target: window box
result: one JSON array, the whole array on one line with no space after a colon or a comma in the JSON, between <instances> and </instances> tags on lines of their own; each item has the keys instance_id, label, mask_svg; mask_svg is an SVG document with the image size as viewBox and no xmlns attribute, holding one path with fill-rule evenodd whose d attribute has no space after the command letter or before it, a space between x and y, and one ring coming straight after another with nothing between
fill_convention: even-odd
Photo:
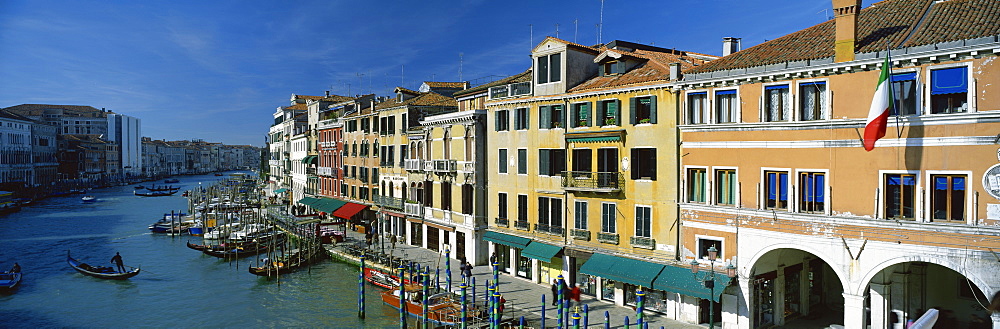
<instances>
[{"instance_id":1,"label":"window box","mask_svg":"<svg viewBox=\"0 0 1000 329\"><path fill-rule=\"evenodd\" d=\"M645 237L634 236L630 238L630 242L633 247L643 248L648 249L655 249L655 240L651 238Z\"/></svg>"},{"instance_id":2,"label":"window box","mask_svg":"<svg viewBox=\"0 0 1000 329\"><path fill-rule=\"evenodd\" d=\"M619 244L619 234L615 233L606 233L602 232L597 234L597 240L602 243L615 244L615 245Z\"/></svg>"},{"instance_id":3,"label":"window box","mask_svg":"<svg viewBox=\"0 0 1000 329\"><path fill-rule=\"evenodd\" d=\"M580 240L588 241L591 239L591 235L590 231L581 229L571 229L570 233L573 239Z\"/></svg>"},{"instance_id":4,"label":"window box","mask_svg":"<svg viewBox=\"0 0 1000 329\"><path fill-rule=\"evenodd\" d=\"M529 230L530 226L528 222L526 221L515 221L514 226L516 229L523 230Z\"/></svg>"},{"instance_id":5,"label":"window box","mask_svg":"<svg viewBox=\"0 0 1000 329\"><path fill-rule=\"evenodd\" d=\"M496 218L495 221L496 226L501 227L509 227L509 219L505 218Z\"/></svg>"}]
</instances>

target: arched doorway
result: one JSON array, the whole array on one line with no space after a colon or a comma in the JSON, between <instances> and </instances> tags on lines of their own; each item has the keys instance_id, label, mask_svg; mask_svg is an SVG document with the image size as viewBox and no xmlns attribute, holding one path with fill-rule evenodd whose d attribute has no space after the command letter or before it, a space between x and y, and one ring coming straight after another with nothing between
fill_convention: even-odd
<instances>
[{"instance_id":1,"label":"arched doorway","mask_svg":"<svg viewBox=\"0 0 1000 329\"><path fill-rule=\"evenodd\" d=\"M886 267L872 276L864 290L866 315L865 322L872 328L894 328L905 327L907 322L918 318L930 308L935 308L940 312L934 328L992 328L991 313L984 308L990 301L975 281L951 268L933 263L921 261L913 261L894 264Z\"/></svg>"},{"instance_id":2,"label":"arched doorway","mask_svg":"<svg viewBox=\"0 0 1000 329\"><path fill-rule=\"evenodd\" d=\"M833 324L838 324L844 322L844 284L840 275L825 261L813 253L797 249L782 248L769 251L755 261L749 279L749 290L750 318L753 328L785 327L790 328L824 327Z\"/></svg>"}]
</instances>

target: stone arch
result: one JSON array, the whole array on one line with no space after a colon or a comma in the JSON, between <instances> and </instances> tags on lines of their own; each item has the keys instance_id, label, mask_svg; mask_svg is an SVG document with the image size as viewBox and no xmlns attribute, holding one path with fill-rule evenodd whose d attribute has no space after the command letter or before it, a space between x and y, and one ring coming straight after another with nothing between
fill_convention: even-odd
<instances>
[{"instance_id":1,"label":"stone arch","mask_svg":"<svg viewBox=\"0 0 1000 329\"><path fill-rule=\"evenodd\" d=\"M900 264L914 262L923 262L938 265L949 269L961 275L973 283L984 293L988 296L997 291L1000 287L992 287L981 277L972 273L968 273L961 271L963 266L959 263L937 257L932 257L925 255L919 255L916 254L912 255L891 258L881 262L872 268L864 276L857 287L853 287L850 293L860 295L864 293L871 280L879 273L888 268ZM983 289L985 288L993 288L991 289Z\"/></svg>"},{"instance_id":2,"label":"stone arch","mask_svg":"<svg viewBox=\"0 0 1000 329\"><path fill-rule=\"evenodd\" d=\"M764 256L773 251L781 249L790 249L797 250L808 253L820 259L830 266L830 267L837 276L841 283L842 289L845 292L854 290L850 289L849 277L843 272L840 266L834 266L834 264L839 264L839 263L831 261L828 256L806 244L777 243L779 244L770 245L756 252L749 260L749 268L746 270L752 269Z\"/></svg>"}]
</instances>

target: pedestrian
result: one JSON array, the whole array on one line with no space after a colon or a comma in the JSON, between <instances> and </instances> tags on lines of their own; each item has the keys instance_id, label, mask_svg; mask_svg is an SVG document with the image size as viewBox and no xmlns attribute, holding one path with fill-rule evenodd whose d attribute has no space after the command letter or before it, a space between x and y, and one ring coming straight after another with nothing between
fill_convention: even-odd
<instances>
[{"instance_id":1,"label":"pedestrian","mask_svg":"<svg viewBox=\"0 0 1000 329\"><path fill-rule=\"evenodd\" d=\"M571 299L571 289L565 281L563 281L562 284L562 294L564 305L568 305Z\"/></svg>"},{"instance_id":2,"label":"pedestrian","mask_svg":"<svg viewBox=\"0 0 1000 329\"><path fill-rule=\"evenodd\" d=\"M577 282L571 290L570 294L572 299L575 303L576 306L579 306L581 302L581 289L580 291L581 284Z\"/></svg>"},{"instance_id":3,"label":"pedestrian","mask_svg":"<svg viewBox=\"0 0 1000 329\"><path fill-rule=\"evenodd\" d=\"M397 237L394 235L390 235L390 239L391 247L394 251L395 248L395 245L397 241Z\"/></svg>"},{"instance_id":4,"label":"pedestrian","mask_svg":"<svg viewBox=\"0 0 1000 329\"><path fill-rule=\"evenodd\" d=\"M462 261L463 263L461 268L463 276L467 279L472 277L472 272L473 266L469 263L463 257Z\"/></svg>"},{"instance_id":5,"label":"pedestrian","mask_svg":"<svg viewBox=\"0 0 1000 329\"><path fill-rule=\"evenodd\" d=\"M498 259L497 253L495 250L491 255L489 259L490 263L489 265L492 266L492 265L497 263Z\"/></svg>"},{"instance_id":6,"label":"pedestrian","mask_svg":"<svg viewBox=\"0 0 1000 329\"><path fill-rule=\"evenodd\" d=\"M506 301L502 294L501 294L499 298L498 311L498 318L502 319Z\"/></svg>"},{"instance_id":7,"label":"pedestrian","mask_svg":"<svg viewBox=\"0 0 1000 329\"><path fill-rule=\"evenodd\" d=\"M125 267L124 267L122 258L120 255L120 253L116 252L116 254L111 260L111 262L116 264L117 268L120 273L124 273L126 272Z\"/></svg>"},{"instance_id":8,"label":"pedestrian","mask_svg":"<svg viewBox=\"0 0 1000 329\"><path fill-rule=\"evenodd\" d=\"M19 264L17 263L16 262L9 272L10 273L19 273L21 272L21 268Z\"/></svg>"},{"instance_id":9,"label":"pedestrian","mask_svg":"<svg viewBox=\"0 0 1000 329\"><path fill-rule=\"evenodd\" d=\"M553 279L552 282L551 290L552 294L552 300L551 305L556 305L558 301L559 285L559 283L557 279Z\"/></svg>"}]
</instances>

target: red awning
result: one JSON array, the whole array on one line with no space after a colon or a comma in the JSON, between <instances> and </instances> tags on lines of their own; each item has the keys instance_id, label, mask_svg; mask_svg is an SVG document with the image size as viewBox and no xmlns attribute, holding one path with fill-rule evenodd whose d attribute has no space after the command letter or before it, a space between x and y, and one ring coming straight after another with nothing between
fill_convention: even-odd
<instances>
[{"instance_id":1,"label":"red awning","mask_svg":"<svg viewBox=\"0 0 1000 329\"><path fill-rule=\"evenodd\" d=\"M352 203L348 202L348 203L344 205L339 208L334 212L334 216L340 218L349 219L359 212L369 207L361 204Z\"/></svg>"}]
</instances>

